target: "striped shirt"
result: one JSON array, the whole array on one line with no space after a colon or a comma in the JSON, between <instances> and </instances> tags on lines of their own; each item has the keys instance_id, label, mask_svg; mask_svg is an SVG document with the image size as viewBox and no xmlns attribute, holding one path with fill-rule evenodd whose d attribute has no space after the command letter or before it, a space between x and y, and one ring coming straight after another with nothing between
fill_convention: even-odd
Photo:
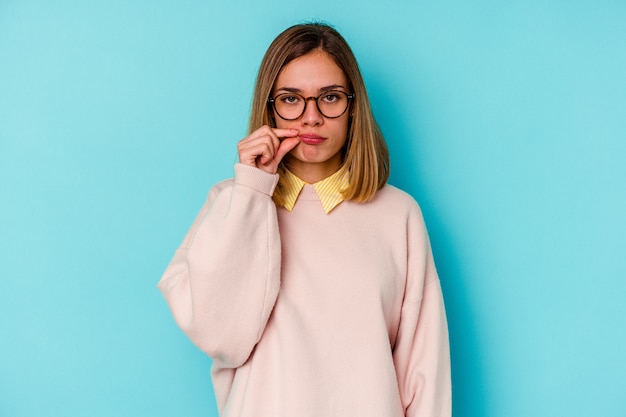
<instances>
[{"instance_id":1,"label":"striped shirt","mask_svg":"<svg viewBox=\"0 0 626 417\"><path fill-rule=\"evenodd\" d=\"M342 193L349 185L347 171L340 169L330 176L318 182L312 184L321 202L325 212L327 214L331 211L344 200ZM279 182L285 191L284 207L290 212L293 208L303 188L307 183L288 170L285 170L285 174L280 177Z\"/></svg>"}]
</instances>

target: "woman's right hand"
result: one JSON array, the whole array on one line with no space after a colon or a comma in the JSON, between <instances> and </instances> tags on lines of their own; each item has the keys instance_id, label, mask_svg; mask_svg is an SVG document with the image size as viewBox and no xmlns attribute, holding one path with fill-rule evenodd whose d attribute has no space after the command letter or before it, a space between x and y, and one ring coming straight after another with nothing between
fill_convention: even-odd
<instances>
[{"instance_id":1,"label":"woman's right hand","mask_svg":"<svg viewBox=\"0 0 626 417\"><path fill-rule=\"evenodd\" d=\"M278 166L283 157L295 147L301 141L297 138L298 130L292 129L283 129L273 128L265 125L253 132L238 143L238 150L240 163L258 168L268 173L273 174L277 172Z\"/></svg>"}]
</instances>

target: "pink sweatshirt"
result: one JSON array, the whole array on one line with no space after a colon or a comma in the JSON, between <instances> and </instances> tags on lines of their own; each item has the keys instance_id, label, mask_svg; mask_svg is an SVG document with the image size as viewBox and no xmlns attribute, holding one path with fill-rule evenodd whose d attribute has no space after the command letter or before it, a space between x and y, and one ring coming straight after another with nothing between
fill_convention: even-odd
<instances>
[{"instance_id":1,"label":"pink sweatshirt","mask_svg":"<svg viewBox=\"0 0 626 417\"><path fill-rule=\"evenodd\" d=\"M305 185L292 212L276 207L271 198L279 177L245 165L235 165L235 179L216 184L158 285L168 302L177 323L193 342L213 359L212 378L221 417L449 417L451 413L451 389L448 335L443 298L420 209L409 195L387 184L370 203L343 202L326 215L312 185Z\"/></svg>"}]
</instances>

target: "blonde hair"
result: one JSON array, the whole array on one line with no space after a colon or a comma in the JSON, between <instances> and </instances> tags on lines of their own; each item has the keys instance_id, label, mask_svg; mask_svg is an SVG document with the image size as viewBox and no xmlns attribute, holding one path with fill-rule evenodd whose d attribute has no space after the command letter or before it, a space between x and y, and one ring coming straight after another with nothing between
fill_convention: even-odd
<instances>
[{"instance_id":1,"label":"blonde hair","mask_svg":"<svg viewBox=\"0 0 626 417\"><path fill-rule=\"evenodd\" d=\"M373 115L364 82L354 55L344 38L332 27L323 23L309 23L292 26L281 33L270 45L263 59L258 72L249 121L249 132L251 133L264 125L275 127L273 110L268 101L277 78L283 67L295 59L317 50L326 52L346 75L351 91L356 96L351 104L348 136L344 151L343 169L348 171L349 186L343 193L344 199L359 202L371 201L377 191L386 184L389 174L389 159L388 150L382 133ZM274 193L274 201L278 204L282 204L285 195L279 184ZM285 169L281 161L279 175Z\"/></svg>"}]
</instances>

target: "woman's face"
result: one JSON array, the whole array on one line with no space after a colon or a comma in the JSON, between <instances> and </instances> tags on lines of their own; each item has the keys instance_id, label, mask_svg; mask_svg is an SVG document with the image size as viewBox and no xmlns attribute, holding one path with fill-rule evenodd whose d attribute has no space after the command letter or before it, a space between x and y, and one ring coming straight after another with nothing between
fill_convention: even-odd
<instances>
[{"instance_id":1,"label":"woman's face","mask_svg":"<svg viewBox=\"0 0 626 417\"><path fill-rule=\"evenodd\" d=\"M300 143L286 156L288 168L297 176L310 183L314 183L331 175L341 167L342 161L342 155L341 151L346 141L348 132L350 107L338 118L327 118L320 113L314 100L307 100L306 108L301 117L295 120L284 120L274 111L274 116L277 128L293 128L299 131ZM322 96L321 100L332 101L334 96L329 95L327 99L323 93L333 91L341 91L347 93L352 93L348 89L348 81L343 71L337 66L329 55L321 51L314 51L288 63L281 71L276 80L272 94L272 98L285 93L295 93L305 98ZM287 100L293 99L287 96Z\"/></svg>"}]
</instances>

